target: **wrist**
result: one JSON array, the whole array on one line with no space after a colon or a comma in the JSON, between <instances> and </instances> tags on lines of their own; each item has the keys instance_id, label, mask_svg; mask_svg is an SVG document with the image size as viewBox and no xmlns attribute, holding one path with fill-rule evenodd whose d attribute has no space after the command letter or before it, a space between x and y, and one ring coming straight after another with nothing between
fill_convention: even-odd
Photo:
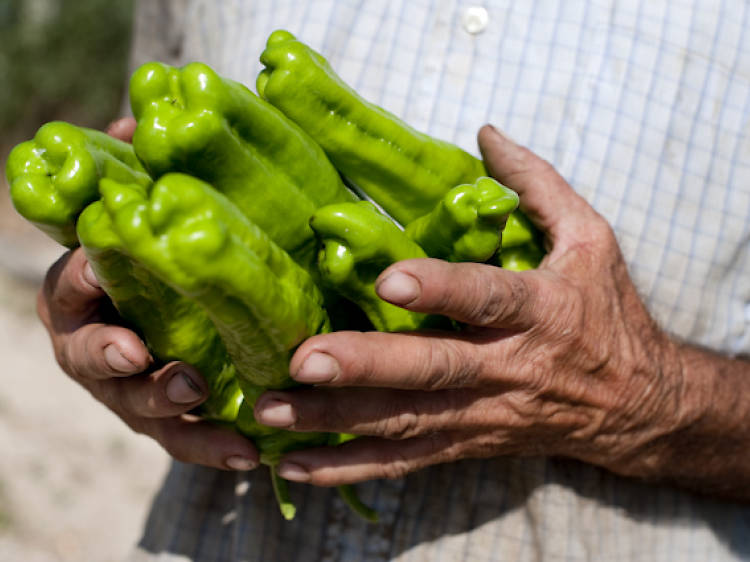
<instances>
[{"instance_id":1,"label":"wrist","mask_svg":"<svg viewBox=\"0 0 750 562\"><path fill-rule=\"evenodd\" d=\"M661 375L672 377L674 400L668 401L652 438L648 439L631 457L626 470L618 472L648 480L670 482L705 493L737 498L739 488L747 489L750 476L750 364L744 361L731 359L693 346L678 344L670 340L669 359Z\"/></svg>"}]
</instances>

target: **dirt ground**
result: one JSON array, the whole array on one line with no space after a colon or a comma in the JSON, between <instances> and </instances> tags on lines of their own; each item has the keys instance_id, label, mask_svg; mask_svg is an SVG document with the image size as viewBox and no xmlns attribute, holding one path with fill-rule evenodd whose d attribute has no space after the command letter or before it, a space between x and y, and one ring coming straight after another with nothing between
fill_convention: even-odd
<instances>
[{"instance_id":1,"label":"dirt ground","mask_svg":"<svg viewBox=\"0 0 750 562\"><path fill-rule=\"evenodd\" d=\"M138 538L151 497L164 475L168 462L166 455L150 439L132 434L124 424L63 374L55 363L47 336L35 314L35 295L47 266L64 250L22 221L10 207L4 182L0 182L0 355L4 359L0 373L0 560L11 562L112 562L121 560Z\"/></svg>"}]
</instances>

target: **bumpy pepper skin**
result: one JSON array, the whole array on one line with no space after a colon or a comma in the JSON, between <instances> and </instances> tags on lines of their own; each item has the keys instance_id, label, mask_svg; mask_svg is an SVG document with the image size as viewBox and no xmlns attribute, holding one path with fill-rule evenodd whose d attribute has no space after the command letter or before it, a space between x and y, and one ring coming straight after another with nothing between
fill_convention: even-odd
<instances>
[{"instance_id":1,"label":"bumpy pepper skin","mask_svg":"<svg viewBox=\"0 0 750 562\"><path fill-rule=\"evenodd\" d=\"M424 251L412 240L390 219L378 211L372 203L365 201L330 205L319 209L311 219L311 225L320 241L318 264L324 281L355 303L364 311L375 328L380 331L409 331L427 327L433 327L438 323L436 317L409 311L386 302L379 298L375 291L375 280L385 268L399 260L428 257Z\"/></svg>"},{"instance_id":2,"label":"bumpy pepper skin","mask_svg":"<svg viewBox=\"0 0 750 562\"><path fill-rule=\"evenodd\" d=\"M297 264L260 229L246 218L228 199L204 182L182 174L167 174L159 179L147 194L131 185L103 181L100 187L104 209L110 219L113 230L122 241L126 252L176 291L199 305L211 320L225 345L235 367L237 379L245 399L237 423L238 428L254 440L261 453L261 460L273 467L282 453L296 447L327 444L328 434L286 432L261 426L252 417L252 407L262 391L269 388L285 388L295 385L288 374L288 364L295 347L307 337L329 330L328 316L322 306L322 295L308 273ZM274 482L284 517L292 518L295 507L289 502L284 485L274 474Z\"/></svg>"},{"instance_id":3,"label":"bumpy pepper skin","mask_svg":"<svg viewBox=\"0 0 750 562\"><path fill-rule=\"evenodd\" d=\"M65 122L50 122L40 128L33 139L19 144L11 152L6 163L6 171L12 202L19 213L58 242L68 247L75 247L78 243L75 231L76 219L85 206L98 198L98 179L105 177L145 186L151 184L151 179L137 159L130 145L98 131L79 127Z\"/></svg>"},{"instance_id":4,"label":"bumpy pepper skin","mask_svg":"<svg viewBox=\"0 0 750 562\"><path fill-rule=\"evenodd\" d=\"M362 98L334 72L324 57L282 29L271 33L260 59L266 68L257 76L256 87L259 95L277 107L321 145L337 168L353 183L400 223L406 225L431 211L447 192L456 185L474 182L487 173L481 161L454 145L418 132L392 114ZM535 228L522 218L518 221L507 221L514 231L509 237L534 237ZM510 217L521 216L517 210Z\"/></svg>"},{"instance_id":5,"label":"bumpy pepper skin","mask_svg":"<svg viewBox=\"0 0 750 562\"><path fill-rule=\"evenodd\" d=\"M209 386L209 397L200 407L201 414L208 419L231 422L236 420L242 399L242 394L235 378L235 368L213 324L201 307L177 292L157 278L147 269L127 255L122 239L117 235L102 201L95 201L81 213L77 227L78 237L100 283L125 321L142 335L153 355L160 361L182 360L195 366L203 375ZM138 185L131 184L131 190L145 195Z\"/></svg>"},{"instance_id":6,"label":"bumpy pepper skin","mask_svg":"<svg viewBox=\"0 0 750 562\"><path fill-rule=\"evenodd\" d=\"M338 77L324 58L288 32L279 30L271 34L260 60L265 66L256 83L258 94L271 102L306 131L321 145L338 169L401 224L406 224L430 211L449 189L459 184L473 182L486 173L481 162L456 146L430 137L413 129L390 113L362 98Z\"/></svg>"},{"instance_id":7,"label":"bumpy pepper skin","mask_svg":"<svg viewBox=\"0 0 750 562\"><path fill-rule=\"evenodd\" d=\"M488 177L481 177L476 182L457 186L446 193L431 212L408 224L405 231L429 256L456 262L464 261L483 262L491 258L499 248L501 243L501 236L509 214L517 208L519 199L516 193Z\"/></svg>"},{"instance_id":8,"label":"bumpy pepper skin","mask_svg":"<svg viewBox=\"0 0 750 562\"><path fill-rule=\"evenodd\" d=\"M238 83L221 77L203 63L191 63L181 69L153 62L141 66L133 75L130 82L131 105L138 123L133 140L136 153L155 177L168 172L183 172L206 181L222 193L298 262L312 269L315 255L314 238L308 219L319 206L335 202L356 200L322 150L300 127L286 119L282 113Z\"/></svg>"},{"instance_id":9,"label":"bumpy pepper skin","mask_svg":"<svg viewBox=\"0 0 750 562\"><path fill-rule=\"evenodd\" d=\"M100 188L104 207L127 253L180 293L200 304L212 319L233 359L240 380L266 388L282 388L291 384L287 373L290 351L306 337L327 330L327 315L321 306L322 297L311 277L224 197L204 182L183 174L167 174L159 179L147 195L129 185L103 181Z\"/></svg>"}]
</instances>

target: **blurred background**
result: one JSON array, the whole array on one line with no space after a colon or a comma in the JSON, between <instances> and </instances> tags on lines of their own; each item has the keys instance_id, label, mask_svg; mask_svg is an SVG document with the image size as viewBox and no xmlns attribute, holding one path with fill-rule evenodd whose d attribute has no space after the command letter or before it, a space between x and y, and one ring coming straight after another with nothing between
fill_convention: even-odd
<instances>
[{"instance_id":1,"label":"blurred background","mask_svg":"<svg viewBox=\"0 0 750 562\"><path fill-rule=\"evenodd\" d=\"M120 561L138 539L151 496L164 476L167 457L151 440L132 434L124 424L68 378L56 366L47 336L35 314L35 297L48 266L65 250L22 220L12 209L4 173L0 193L0 353L4 360L0 380L0 560L32 562L63 561ZM0 0L0 158L4 171L6 155L15 144L32 137L37 129L46 121L59 120L101 129L120 115L126 88L133 5L132 0Z\"/></svg>"}]
</instances>

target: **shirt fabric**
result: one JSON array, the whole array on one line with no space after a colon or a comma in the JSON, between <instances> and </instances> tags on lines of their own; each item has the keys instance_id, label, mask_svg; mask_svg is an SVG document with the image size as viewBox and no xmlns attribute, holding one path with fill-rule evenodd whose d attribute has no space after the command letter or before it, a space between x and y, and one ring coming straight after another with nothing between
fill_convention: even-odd
<instances>
[{"instance_id":1,"label":"shirt fabric","mask_svg":"<svg viewBox=\"0 0 750 562\"><path fill-rule=\"evenodd\" d=\"M206 62L222 74L253 87L265 39L273 29L286 28L326 56L335 70L367 99L402 117L412 126L477 154L476 131L489 121L549 161L612 224L638 290L657 321L676 337L734 355L750 350L750 138L750 5L740 0L484 0L318 0L142 0L138 5L133 64L155 59L180 64L195 60ZM265 470L238 474L175 463L155 501L133 561L480 561L702 561L750 559L750 508L663 486L646 485L576 461L541 458L498 458L463 461L432 467L394 481L373 481L357 486L363 500L379 511L381 523L370 526L348 511L334 490L291 484L299 510L295 520L287 523L279 515ZM486 26L476 16L477 5L487 10Z\"/></svg>"}]
</instances>

